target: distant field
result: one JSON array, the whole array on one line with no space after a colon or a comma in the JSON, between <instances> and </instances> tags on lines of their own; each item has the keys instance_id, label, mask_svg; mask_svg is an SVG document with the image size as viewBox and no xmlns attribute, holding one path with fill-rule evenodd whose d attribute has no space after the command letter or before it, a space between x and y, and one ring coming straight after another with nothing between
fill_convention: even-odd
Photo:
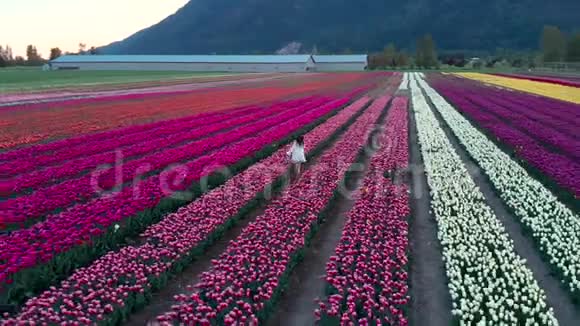
<instances>
[{"instance_id":1,"label":"distant field","mask_svg":"<svg viewBox=\"0 0 580 326\"><path fill-rule=\"evenodd\" d=\"M80 87L84 86L129 83L135 83L153 81L183 79L213 76L222 76L227 74L221 73L208 73L164 71L42 71L36 67L34 68L22 68L0 69L0 92L31 91L48 89L66 87Z\"/></svg>"}]
</instances>

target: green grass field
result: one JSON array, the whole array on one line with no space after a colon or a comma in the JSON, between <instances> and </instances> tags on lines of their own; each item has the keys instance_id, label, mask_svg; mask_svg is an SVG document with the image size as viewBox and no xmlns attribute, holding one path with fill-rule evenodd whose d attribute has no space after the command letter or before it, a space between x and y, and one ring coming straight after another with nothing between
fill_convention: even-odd
<instances>
[{"instance_id":1,"label":"green grass field","mask_svg":"<svg viewBox=\"0 0 580 326\"><path fill-rule=\"evenodd\" d=\"M152 81L186 79L200 77L229 75L229 73L211 73L150 71L76 71L72 70L52 71L42 71L40 67L27 67L23 68L10 68L0 69L0 92L10 92L27 91L46 90L54 88L73 87L84 87L94 85L104 85L134 83Z\"/></svg>"}]
</instances>

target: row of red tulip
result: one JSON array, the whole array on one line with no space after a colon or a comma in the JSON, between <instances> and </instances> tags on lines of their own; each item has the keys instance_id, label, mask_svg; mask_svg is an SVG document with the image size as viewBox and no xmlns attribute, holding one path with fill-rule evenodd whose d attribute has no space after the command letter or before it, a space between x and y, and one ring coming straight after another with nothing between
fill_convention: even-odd
<instances>
[{"instance_id":1,"label":"row of red tulip","mask_svg":"<svg viewBox=\"0 0 580 326\"><path fill-rule=\"evenodd\" d=\"M170 324L174 322L188 324L224 323L226 325L256 323L265 318L266 312L284 286L285 279L295 263L308 238L314 234L320 215L331 201L345 175L369 137L379 117L384 110L390 98L382 97L375 101L336 143L319 158L315 165L304 173L298 181L287 188L280 196L269 205L264 213L242 230L240 236L230 244L223 254L216 260L210 270L202 274L200 281L195 287L199 290L190 295L183 294L175 297L179 304L174 306L170 312L158 317L159 322Z\"/></svg>"},{"instance_id":2,"label":"row of red tulip","mask_svg":"<svg viewBox=\"0 0 580 326\"><path fill-rule=\"evenodd\" d=\"M78 106L88 103L94 103L96 98L100 102L109 101L113 98L132 99L139 95L146 95L151 98L164 95L176 95L202 89L223 87L229 85L239 86L241 82L257 82L263 80L269 80L278 76L264 74L257 76L250 74L231 75L185 78L181 78L173 80L159 80L143 82L131 82L125 81L121 83L57 86L44 89L30 90L16 90L5 92L0 100L0 110L9 111L7 110L17 111L46 108L47 103L58 102L58 106Z\"/></svg>"},{"instance_id":3,"label":"row of red tulip","mask_svg":"<svg viewBox=\"0 0 580 326\"><path fill-rule=\"evenodd\" d=\"M33 160L27 157L11 162L8 169L13 168L8 174L14 175L23 171L27 171L7 180L11 193L16 194L28 189L61 182L76 177L93 169L109 164L121 164L160 152L169 148L176 147L232 129L240 127L283 111L289 108L304 105L304 100L288 106L284 103L271 106L266 109L261 107L254 107L243 110L234 115L224 113L221 118L217 113L214 121L194 121L183 123L176 123L176 121L167 121L163 127L130 136L102 141L95 144L88 142L84 145L65 151L37 157Z\"/></svg>"},{"instance_id":4,"label":"row of red tulip","mask_svg":"<svg viewBox=\"0 0 580 326\"><path fill-rule=\"evenodd\" d=\"M164 148L161 152L154 151L145 156L109 167L74 179L69 179L57 184L37 189L32 193L0 202L0 211L4 212L0 219L0 224L14 224L25 223L50 213L57 209L64 209L90 200L104 191L108 191L118 187L125 188L134 184L136 178L143 174L159 173L164 169L174 164L186 164L203 158L221 148L235 143L276 126L285 121L296 119L329 101L325 97L291 108L283 108L278 112L270 114L266 111L259 111L244 119L244 124L239 126L231 125L237 121L221 123L219 129L207 128L186 132L186 139L190 133L193 137L191 141L176 147ZM210 136L195 140L196 136L206 135L207 131ZM153 140L150 145L155 147L158 142ZM110 157L115 161L115 152ZM55 215L48 215L47 219L51 218ZM256 119L251 118L255 115Z\"/></svg>"},{"instance_id":5,"label":"row of red tulip","mask_svg":"<svg viewBox=\"0 0 580 326\"><path fill-rule=\"evenodd\" d=\"M305 78L299 75L276 80L265 80L247 85L238 85L199 89L185 93L161 96L146 94L130 100L122 98L108 98L105 102L96 98L84 103L72 106L61 106L61 102L45 103L35 108L20 110L0 110L0 119L3 128L0 128L0 149L7 149L49 141L132 126L188 116L205 112L216 112L246 105L278 101L288 98L303 97L309 94L328 94L344 87L351 89L374 82L382 75L376 74L351 73L353 74L322 74Z\"/></svg>"},{"instance_id":6,"label":"row of red tulip","mask_svg":"<svg viewBox=\"0 0 580 326\"><path fill-rule=\"evenodd\" d=\"M315 313L320 324L397 325L407 325L407 317L405 313L409 300L407 267L408 233L409 227L407 219L410 213L409 203L408 186L390 178L408 168L409 155L408 138L407 108L408 98L399 97L394 100L387 119L386 129L380 139L381 146L370 161L369 168L361 186L354 206L348 214L346 224L334 255L327 262L325 279L328 285L328 297L321 301Z\"/></svg>"},{"instance_id":7,"label":"row of red tulip","mask_svg":"<svg viewBox=\"0 0 580 326\"><path fill-rule=\"evenodd\" d=\"M0 159L8 164L0 168L0 172L14 175L33 172L46 167L62 164L70 160L107 152L142 142L152 137L162 137L183 131L234 119L262 109L259 105L223 111L196 115L184 118L167 120L149 124L128 127L106 132L91 134L23 148L16 150L0 153Z\"/></svg>"},{"instance_id":8,"label":"row of red tulip","mask_svg":"<svg viewBox=\"0 0 580 326\"><path fill-rule=\"evenodd\" d=\"M47 108L24 110L18 112L0 111L0 115L5 121L5 132L0 132L0 148L9 149L16 146L31 145L44 141L90 134L136 125L140 125L158 121L189 116L206 112L217 112L248 104L260 103L260 96L272 96L279 98L283 98L278 90L255 89L240 91L225 88L215 92L191 92L184 94L149 97L146 93L138 99L127 100L121 97L112 97L103 102L98 98L91 99L85 103L72 107L61 107L59 102L43 104Z\"/></svg>"},{"instance_id":9,"label":"row of red tulip","mask_svg":"<svg viewBox=\"0 0 580 326\"><path fill-rule=\"evenodd\" d=\"M144 234L144 245L126 247L116 252L110 252L86 268L79 269L58 287L54 287L39 296L28 301L20 315L7 323L26 320L57 323L74 320L88 324L103 320L111 320L119 310L129 310L139 303L144 303L145 297L155 288L161 285L158 280L179 266L188 263L188 257L209 242L211 237L239 217L245 207L249 204L276 179L282 175L286 169L284 161L287 148L282 148L271 156L257 163L245 171L233 177L229 181L176 212L165 217L161 222L148 228ZM309 153L321 146L340 128L365 106L369 99L365 97L357 101L305 135L305 144Z\"/></svg>"}]
</instances>

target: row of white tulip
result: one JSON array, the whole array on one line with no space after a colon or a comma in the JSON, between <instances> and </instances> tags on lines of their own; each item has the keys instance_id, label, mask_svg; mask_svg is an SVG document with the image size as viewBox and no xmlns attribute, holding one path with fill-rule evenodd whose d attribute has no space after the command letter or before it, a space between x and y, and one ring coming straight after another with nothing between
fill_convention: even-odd
<instances>
[{"instance_id":1,"label":"row of white tulip","mask_svg":"<svg viewBox=\"0 0 580 326\"><path fill-rule=\"evenodd\" d=\"M539 286L522 258L516 254L513 245L504 228L487 204L483 195L470 176L466 168L442 129L421 91L417 82L420 76L414 74L411 79L412 103L418 131L418 139L424 163L431 196L431 211L438 223L438 237L442 246L443 256L453 308L452 313L461 325L529 325L558 325L552 308L547 305L544 292Z\"/></svg>"},{"instance_id":2,"label":"row of white tulip","mask_svg":"<svg viewBox=\"0 0 580 326\"><path fill-rule=\"evenodd\" d=\"M402 81L399 87L399 90L407 90L410 88L408 87L409 81L409 75L408 73L404 73L403 76Z\"/></svg>"},{"instance_id":3,"label":"row of white tulip","mask_svg":"<svg viewBox=\"0 0 580 326\"><path fill-rule=\"evenodd\" d=\"M418 81L447 124L465 148L478 164L496 189L498 194L519 220L530 232L539 249L559 274L572 296L580 298L580 217L572 212L569 208L559 201L550 191L539 182L530 176L523 167L501 150L482 133L473 126L441 96L424 81Z\"/></svg>"}]
</instances>

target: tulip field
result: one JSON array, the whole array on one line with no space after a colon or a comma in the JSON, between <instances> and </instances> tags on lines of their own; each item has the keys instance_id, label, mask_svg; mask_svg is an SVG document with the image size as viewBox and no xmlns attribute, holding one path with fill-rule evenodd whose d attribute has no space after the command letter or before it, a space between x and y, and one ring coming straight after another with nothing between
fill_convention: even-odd
<instances>
[{"instance_id":1,"label":"tulip field","mask_svg":"<svg viewBox=\"0 0 580 326\"><path fill-rule=\"evenodd\" d=\"M159 80L100 76L108 83L67 84L23 90L17 85L5 85L0 96L0 325L441 325L578 325L580 311L580 88L573 79L511 74L366 72L360 73L244 74L190 77L159 74ZM291 142L303 135L307 160L300 175L294 174L286 156ZM417 258L427 255L440 264L422 264ZM433 281L445 290L434 291Z\"/></svg>"},{"instance_id":2,"label":"tulip field","mask_svg":"<svg viewBox=\"0 0 580 326\"><path fill-rule=\"evenodd\" d=\"M458 75L471 79L494 85L505 87L533 94L537 94L543 96L577 104L580 104L580 95L577 90L580 84L575 82L560 79L534 78L535 77L516 76L501 74L496 75L475 73L459 73Z\"/></svg>"}]
</instances>

